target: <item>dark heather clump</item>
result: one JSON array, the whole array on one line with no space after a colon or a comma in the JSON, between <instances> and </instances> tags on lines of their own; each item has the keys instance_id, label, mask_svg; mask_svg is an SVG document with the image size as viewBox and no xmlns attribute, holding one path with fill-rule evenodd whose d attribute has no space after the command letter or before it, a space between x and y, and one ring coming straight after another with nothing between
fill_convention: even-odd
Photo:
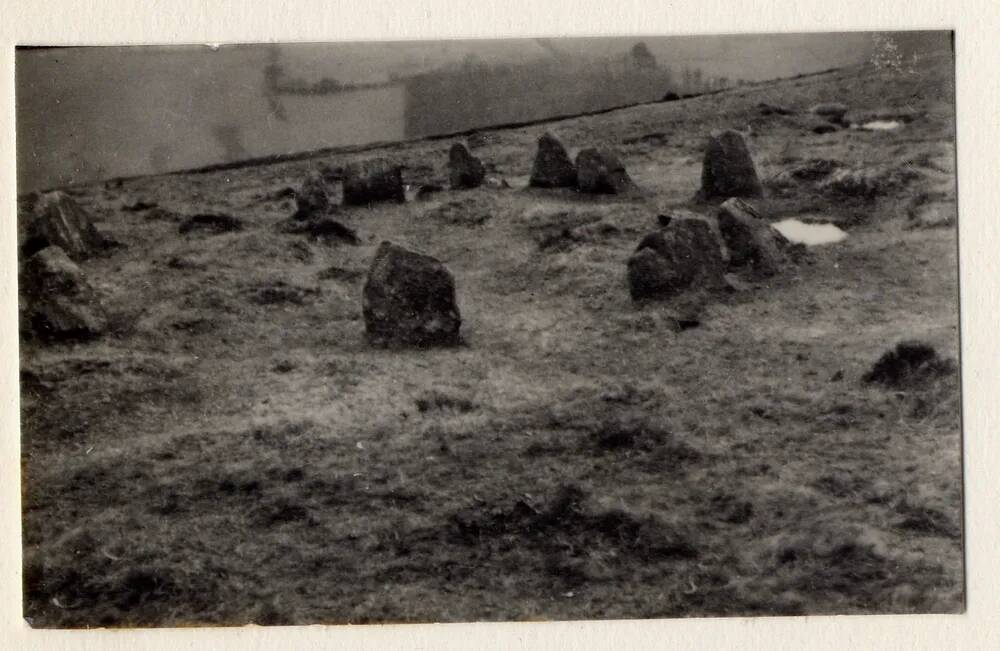
<instances>
[{"instance_id":1,"label":"dark heather clump","mask_svg":"<svg viewBox=\"0 0 1000 651\"><path fill-rule=\"evenodd\" d=\"M70 197L62 191L54 191L40 195L35 202L24 230L24 236L21 251L23 255L29 256L49 246L60 247L69 258L78 262L91 257L108 247L109 241L97 231L86 212Z\"/></svg>"},{"instance_id":2,"label":"dark heather clump","mask_svg":"<svg viewBox=\"0 0 1000 651\"><path fill-rule=\"evenodd\" d=\"M434 183L429 183L420 185L416 194L416 199L422 201L432 198L435 195L443 191L445 189L442 185Z\"/></svg>"},{"instance_id":3,"label":"dark heather clump","mask_svg":"<svg viewBox=\"0 0 1000 651\"><path fill-rule=\"evenodd\" d=\"M810 110L810 112L823 118L834 124L845 125L845 118L848 108L845 104L833 102L834 103L824 103L813 106Z\"/></svg>"},{"instance_id":4,"label":"dark heather clump","mask_svg":"<svg viewBox=\"0 0 1000 651\"><path fill-rule=\"evenodd\" d=\"M836 132L838 130L836 125L832 123L826 122L821 122L811 126L810 131L813 133L820 135Z\"/></svg>"},{"instance_id":5,"label":"dark heather clump","mask_svg":"<svg viewBox=\"0 0 1000 651\"><path fill-rule=\"evenodd\" d=\"M369 342L375 345L447 346L460 343L461 318L456 302L453 277L443 264L435 258L411 251L387 241L382 241L371 264L363 293L363 313Z\"/></svg>"},{"instance_id":6,"label":"dark heather clump","mask_svg":"<svg viewBox=\"0 0 1000 651\"><path fill-rule=\"evenodd\" d=\"M794 113L792 110L778 105L769 104L764 102L762 102L757 105L761 115L790 115Z\"/></svg>"},{"instance_id":7,"label":"dark heather clump","mask_svg":"<svg viewBox=\"0 0 1000 651\"><path fill-rule=\"evenodd\" d=\"M330 217L314 217L314 218L302 221L295 219L291 219L279 225L279 230L284 233L305 235L327 244L339 241L355 245L360 243L360 238L355 230Z\"/></svg>"},{"instance_id":8,"label":"dark heather clump","mask_svg":"<svg viewBox=\"0 0 1000 651\"><path fill-rule=\"evenodd\" d=\"M790 170L787 174L798 181L816 181L827 177L832 173L842 167L841 163L835 160L814 158L805 161Z\"/></svg>"},{"instance_id":9,"label":"dark heather clump","mask_svg":"<svg viewBox=\"0 0 1000 651\"><path fill-rule=\"evenodd\" d=\"M388 202L405 203L405 196L401 166L386 159L379 158L348 165L344 170L343 187L343 204L353 206L369 205L376 202Z\"/></svg>"},{"instance_id":10,"label":"dark heather clump","mask_svg":"<svg viewBox=\"0 0 1000 651\"><path fill-rule=\"evenodd\" d=\"M620 194L635 189L635 184L629 176L623 164L616 154L610 150L589 148L581 151L578 155L576 161L578 180L577 187L582 192L596 194Z\"/></svg>"},{"instance_id":11,"label":"dark heather clump","mask_svg":"<svg viewBox=\"0 0 1000 651\"><path fill-rule=\"evenodd\" d=\"M479 159L471 155L464 145L456 142L451 148L449 154L449 176L451 189L469 189L478 187L483 183L486 172L484 167Z\"/></svg>"},{"instance_id":12,"label":"dark heather clump","mask_svg":"<svg viewBox=\"0 0 1000 651\"><path fill-rule=\"evenodd\" d=\"M863 377L863 382L870 384L875 383L895 388L902 388L921 384L928 380L946 375L954 372L954 364L949 360L940 358L933 347L925 343L917 341L904 341L897 344L895 348L885 353Z\"/></svg>"},{"instance_id":13,"label":"dark heather clump","mask_svg":"<svg viewBox=\"0 0 1000 651\"><path fill-rule=\"evenodd\" d=\"M476 546L483 561L489 563L516 549L523 561L531 563L538 553L544 554L543 571L564 581L576 582L580 570L568 548L582 548L602 551L601 557L613 564L642 564L646 562L678 561L697 558L700 554L685 531L676 531L654 516L640 517L622 510L597 508L588 494L576 485L560 486L548 499L528 503L523 497L508 505L498 504L485 510L481 505L462 509L452 514L445 538L446 543L467 546Z\"/></svg>"},{"instance_id":14,"label":"dark heather clump","mask_svg":"<svg viewBox=\"0 0 1000 651\"><path fill-rule=\"evenodd\" d=\"M178 228L179 234L185 234L198 231L206 232L212 234L219 234L228 232L239 231L243 229L243 224L241 220L235 217L229 215L218 213L208 213L204 214L196 214L185 219Z\"/></svg>"},{"instance_id":15,"label":"dark heather clump","mask_svg":"<svg viewBox=\"0 0 1000 651\"><path fill-rule=\"evenodd\" d=\"M634 300L671 298L689 289L717 290L725 285L724 275L725 267L719 241L706 220L695 218L676 218L664 229L650 233L641 240L635 252L628 260L628 278L631 296Z\"/></svg>"},{"instance_id":16,"label":"dark heather clump","mask_svg":"<svg viewBox=\"0 0 1000 651\"><path fill-rule=\"evenodd\" d=\"M785 241L784 237L763 220L755 208L743 200L734 198L723 203L719 210L718 217L719 230L730 255L730 265L737 268L749 267L754 274L763 277L773 276L781 271L784 263L784 257L781 246Z\"/></svg>"},{"instance_id":17,"label":"dark heather clump","mask_svg":"<svg viewBox=\"0 0 1000 651\"><path fill-rule=\"evenodd\" d=\"M26 261L21 280L22 308L28 332L45 341L76 340L92 339L103 333L107 327L107 316L94 289L87 280L83 272L60 247L49 246L36 253Z\"/></svg>"},{"instance_id":18,"label":"dark heather clump","mask_svg":"<svg viewBox=\"0 0 1000 651\"><path fill-rule=\"evenodd\" d=\"M701 188L698 193L698 198L702 200L710 200L718 198L743 197L758 198L763 196L763 189L750 153L741 134L731 129L718 134L713 134L709 139L704 156Z\"/></svg>"},{"instance_id":19,"label":"dark heather clump","mask_svg":"<svg viewBox=\"0 0 1000 651\"><path fill-rule=\"evenodd\" d=\"M158 207L157 202L149 202L140 199L130 204L123 204L122 210L126 212L139 212L149 210Z\"/></svg>"},{"instance_id":20,"label":"dark heather clump","mask_svg":"<svg viewBox=\"0 0 1000 651\"><path fill-rule=\"evenodd\" d=\"M533 187L546 188L575 187L577 183L577 172L562 143L551 133L546 133L538 139L538 148L531 175L529 185Z\"/></svg>"}]
</instances>

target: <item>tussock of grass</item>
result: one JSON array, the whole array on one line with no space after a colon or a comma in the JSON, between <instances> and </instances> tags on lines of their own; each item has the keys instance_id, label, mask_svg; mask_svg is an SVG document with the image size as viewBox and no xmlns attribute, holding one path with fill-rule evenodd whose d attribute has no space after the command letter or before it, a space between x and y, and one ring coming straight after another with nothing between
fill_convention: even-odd
<instances>
[{"instance_id":1,"label":"tussock of grass","mask_svg":"<svg viewBox=\"0 0 1000 651\"><path fill-rule=\"evenodd\" d=\"M242 222L237 218L223 214L206 213L194 215L185 219L178 228L179 234L185 234L195 232L205 232L210 234L217 233L223 233L242 230L243 226Z\"/></svg>"}]
</instances>

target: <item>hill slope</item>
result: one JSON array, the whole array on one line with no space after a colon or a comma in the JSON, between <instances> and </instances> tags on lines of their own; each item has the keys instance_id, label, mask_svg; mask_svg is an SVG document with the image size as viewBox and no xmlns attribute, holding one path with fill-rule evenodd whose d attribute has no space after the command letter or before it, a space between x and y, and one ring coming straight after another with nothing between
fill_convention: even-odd
<instances>
[{"instance_id":1,"label":"hill slope","mask_svg":"<svg viewBox=\"0 0 1000 651\"><path fill-rule=\"evenodd\" d=\"M445 179L449 140L424 141L266 166L144 178L72 189L71 193L125 249L83 265L113 313L114 334L85 346L22 343L22 385L26 614L36 626L155 625L597 618L794 613L951 612L963 609L960 400L957 374L898 392L860 382L879 355L903 338L924 339L949 358L959 355L956 229L919 227L928 210L954 214L954 98L951 61L909 73L856 68L473 137L473 151L516 188L439 193L432 200L343 211L339 217L363 235L360 246L312 241L274 228L294 210L280 190L298 186L309 171L379 154L400 160L412 185ZM744 129L769 197L761 206L771 217L821 217L850 229L846 241L813 249L808 263L709 306L700 327L677 332L665 307L633 305L624 282L625 260L659 213L694 205L705 135L724 126ZM442 259L455 275L467 347L430 351L379 351L365 345L359 293L369 259L384 238ZM539 134L554 130L572 151L602 143L617 148L644 195L623 200L524 189ZM806 108L820 101L846 101L852 119L905 118L898 130L812 134ZM183 215L214 211L238 216L247 228L225 234L177 233ZM873 180L865 192L831 189L802 169L856 169ZM608 226L581 240L539 244L567 226L599 222ZM762 115L760 102L782 105L795 113ZM159 210L124 211L137 200L158 203Z\"/></svg>"}]
</instances>

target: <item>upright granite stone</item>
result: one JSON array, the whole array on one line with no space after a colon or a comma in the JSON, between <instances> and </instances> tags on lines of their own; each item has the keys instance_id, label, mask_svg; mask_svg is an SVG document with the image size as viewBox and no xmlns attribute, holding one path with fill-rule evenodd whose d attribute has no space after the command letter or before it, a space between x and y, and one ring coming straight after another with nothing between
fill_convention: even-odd
<instances>
[{"instance_id":1,"label":"upright granite stone","mask_svg":"<svg viewBox=\"0 0 1000 651\"><path fill-rule=\"evenodd\" d=\"M726 284L724 277L725 266L719 241L707 220L696 218L673 218L665 229L647 234L640 242L635 253L628 259L628 279L631 295L634 300L671 298L689 290L705 290L712 291L724 288Z\"/></svg>"},{"instance_id":2,"label":"upright granite stone","mask_svg":"<svg viewBox=\"0 0 1000 651\"><path fill-rule=\"evenodd\" d=\"M582 192L594 194L620 194L635 190L636 186L628 174L623 163L615 153L607 149L588 148L581 151L576 158L577 180L577 187Z\"/></svg>"},{"instance_id":3,"label":"upright granite stone","mask_svg":"<svg viewBox=\"0 0 1000 651\"><path fill-rule=\"evenodd\" d=\"M300 189L295 193L296 211L294 215L295 219L304 220L325 215L330 210L331 204L324 180L317 172L307 176Z\"/></svg>"},{"instance_id":4,"label":"upright granite stone","mask_svg":"<svg viewBox=\"0 0 1000 651\"><path fill-rule=\"evenodd\" d=\"M449 152L449 172L450 186L452 190L463 189L470 189L478 187L483 183L487 171L479 159L471 155L466 147L460 143L454 143Z\"/></svg>"},{"instance_id":5,"label":"upright granite stone","mask_svg":"<svg viewBox=\"0 0 1000 651\"><path fill-rule=\"evenodd\" d=\"M405 194L402 178L402 167L382 157L348 165L344 168L343 189L343 204L353 206L358 206L387 201L401 203L405 203Z\"/></svg>"},{"instance_id":6,"label":"upright granite stone","mask_svg":"<svg viewBox=\"0 0 1000 651\"><path fill-rule=\"evenodd\" d=\"M740 199L734 198L722 203L718 213L718 224L721 235L730 255L730 266L735 267L749 267L755 275L763 277L773 276L781 271L785 258L781 248L786 239L766 222L752 205Z\"/></svg>"},{"instance_id":7,"label":"upright granite stone","mask_svg":"<svg viewBox=\"0 0 1000 651\"><path fill-rule=\"evenodd\" d=\"M461 319L456 302L453 277L443 264L435 258L414 252L384 240L377 250L371 265L363 292L363 312L368 340L374 345L435 346L449 346L461 343L460 333Z\"/></svg>"},{"instance_id":8,"label":"upright granite stone","mask_svg":"<svg viewBox=\"0 0 1000 651\"><path fill-rule=\"evenodd\" d=\"M538 147L529 183L530 187L549 188L576 187L577 181L577 171L561 142L552 133L545 133L538 139Z\"/></svg>"},{"instance_id":9,"label":"upright granite stone","mask_svg":"<svg viewBox=\"0 0 1000 651\"><path fill-rule=\"evenodd\" d=\"M40 195L34 205L25 228L21 251L23 255L29 256L49 246L60 247L72 260L81 261L94 255L107 248L109 241L99 233L84 210L70 197L62 191L54 191Z\"/></svg>"},{"instance_id":10,"label":"upright granite stone","mask_svg":"<svg viewBox=\"0 0 1000 651\"><path fill-rule=\"evenodd\" d=\"M759 179L755 166L743 137L738 131L728 130L712 135L709 139L704 156L701 188L698 193L698 198L702 200L710 200L719 198L742 197L758 198L763 196L763 187Z\"/></svg>"},{"instance_id":11,"label":"upright granite stone","mask_svg":"<svg viewBox=\"0 0 1000 651\"><path fill-rule=\"evenodd\" d=\"M48 341L93 339L103 333L107 327L107 315L95 292L82 271L60 247L50 246L35 253L25 263L21 279L21 289L22 305L28 326L33 334L42 340Z\"/></svg>"}]
</instances>

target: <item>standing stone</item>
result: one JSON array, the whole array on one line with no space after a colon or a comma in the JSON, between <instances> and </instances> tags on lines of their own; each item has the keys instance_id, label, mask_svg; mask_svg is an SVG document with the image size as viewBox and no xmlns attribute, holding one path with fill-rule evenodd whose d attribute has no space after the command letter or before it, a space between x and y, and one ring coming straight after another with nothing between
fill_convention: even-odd
<instances>
[{"instance_id":1,"label":"standing stone","mask_svg":"<svg viewBox=\"0 0 1000 651\"><path fill-rule=\"evenodd\" d=\"M637 188L628 174L623 164L615 153L609 150L589 148L581 151L578 155L576 161L577 174L578 178L577 187L581 192L599 194L619 194L628 192Z\"/></svg>"},{"instance_id":2,"label":"standing stone","mask_svg":"<svg viewBox=\"0 0 1000 651\"><path fill-rule=\"evenodd\" d=\"M671 298L689 289L712 290L725 288L725 267L719 241L707 220L696 218L675 218L664 230L652 232L643 238L628 262L628 278L631 296L634 300Z\"/></svg>"},{"instance_id":3,"label":"standing stone","mask_svg":"<svg viewBox=\"0 0 1000 651\"><path fill-rule=\"evenodd\" d=\"M318 174L310 174L303 183L299 191L295 193L296 207L295 218L302 220L324 215L329 211L331 205L323 178Z\"/></svg>"},{"instance_id":4,"label":"standing stone","mask_svg":"<svg viewBox=\"0 0 1000 651\"><path fill-rule=\"evenodd\" d=\"M21 279L22 307L31 331L40 339L49 341L62 340L84 340L98 337L107 327L107 316L95 292L82 271L60 247L49 246L31 256L25 263Z\"/></svg>"},{"instance_id":5,"label":"standing stone","mask_svg":"<svg viewBox=\"0 0 1000 651\"><path fill-rule=\"evenodd\" d=\"M560 141L550 133L546 133L538 139L538 148L529 183L530 187L548 188L575 187L577 183L577 171Z\"/></svg>"},{"instance_id":6,"label":"standing stone","mask_svg":"<svg viewBox=\"0 0 1000 651\"><path fill-rule=\"evenodd\" d=\"M443 264L435 258L411 251L384 240L377 250L371 265L363 292L363 312L368 340L375 345L449 346L460 343L461 318L456 302L453 277Z\"/></svg>"},{"instance_id":7,"label":"standing stone","mask_svg":"<svg viewBox=\"0 0 1000 651\"><path fill-rule=\"evenodd\" d=\"M670 266L657 252L650 248L643 248L632 255L628 260L627 266L630 295L633 300L652 299L670 296L677 293L681 290L679 278Z\"/></svg>"},{"instance_id":8,"label":"standing stone","mask_svg":"<svg viewBox=\"0 0 1000 651\"><path fill-rule=\"evenodd\" d=\"M770 226L751 205L744 201L736 198L725 201L720 207L718 215L719 229L730 256L730 265L734 267L750 267L755 275L766 277L773 276L781 271L784 259L781 247L784 237Z\"/></svg>"},{"instance_id":9,"label":"standing stone","mask_svg":"<svg viewBox=\"0 0 1000 651\"><path fill-rule=\"evenodd\" d=\"M347 165L344 170L343 187L343 202L347 205L369 205L376 202L387 201L405 203L405 194L402 178L402 167L386 159L379 158Z\"/></svg>"},{"instance_id":10,"label":"standing stone","mask_svg":"<svg viewBox=\"0 0 1000 651\"><path fill-rule=\"evenodd\" d=\"M735 130L727 130L710 137L704 156L702 176L702 185L697 197L703 200L710 200L715 198L746 197L763 197L763 189L754 164L742 135Z\"/></svg>"},{"instance_id":11,"label":"standing stone","mask_svg":"<svg viewBox=\"0 0 1000 651\"><path fill-rule=\"evenodd\" d=\"M84 210L71 198L62 191L53 191L40 196L34 206L25 229L25 235L21 250L23 255L29 256L49 246L59 247L73 260L80 261L91 257L108 246L108 240L99 233Z\"/></svg>"},{"instance_id":12,"label":"standing stone","mask_svg":"<svg viewBox=\"0 0 1000 651\"><path fill-rule=\"evenodd\" d=\"M456 142L451 148L449 154L449 172L451 189L469 189L479 187L484 181L486 170L479 159L471 155L464 145Z\"/></svg>"}]
</instances>

